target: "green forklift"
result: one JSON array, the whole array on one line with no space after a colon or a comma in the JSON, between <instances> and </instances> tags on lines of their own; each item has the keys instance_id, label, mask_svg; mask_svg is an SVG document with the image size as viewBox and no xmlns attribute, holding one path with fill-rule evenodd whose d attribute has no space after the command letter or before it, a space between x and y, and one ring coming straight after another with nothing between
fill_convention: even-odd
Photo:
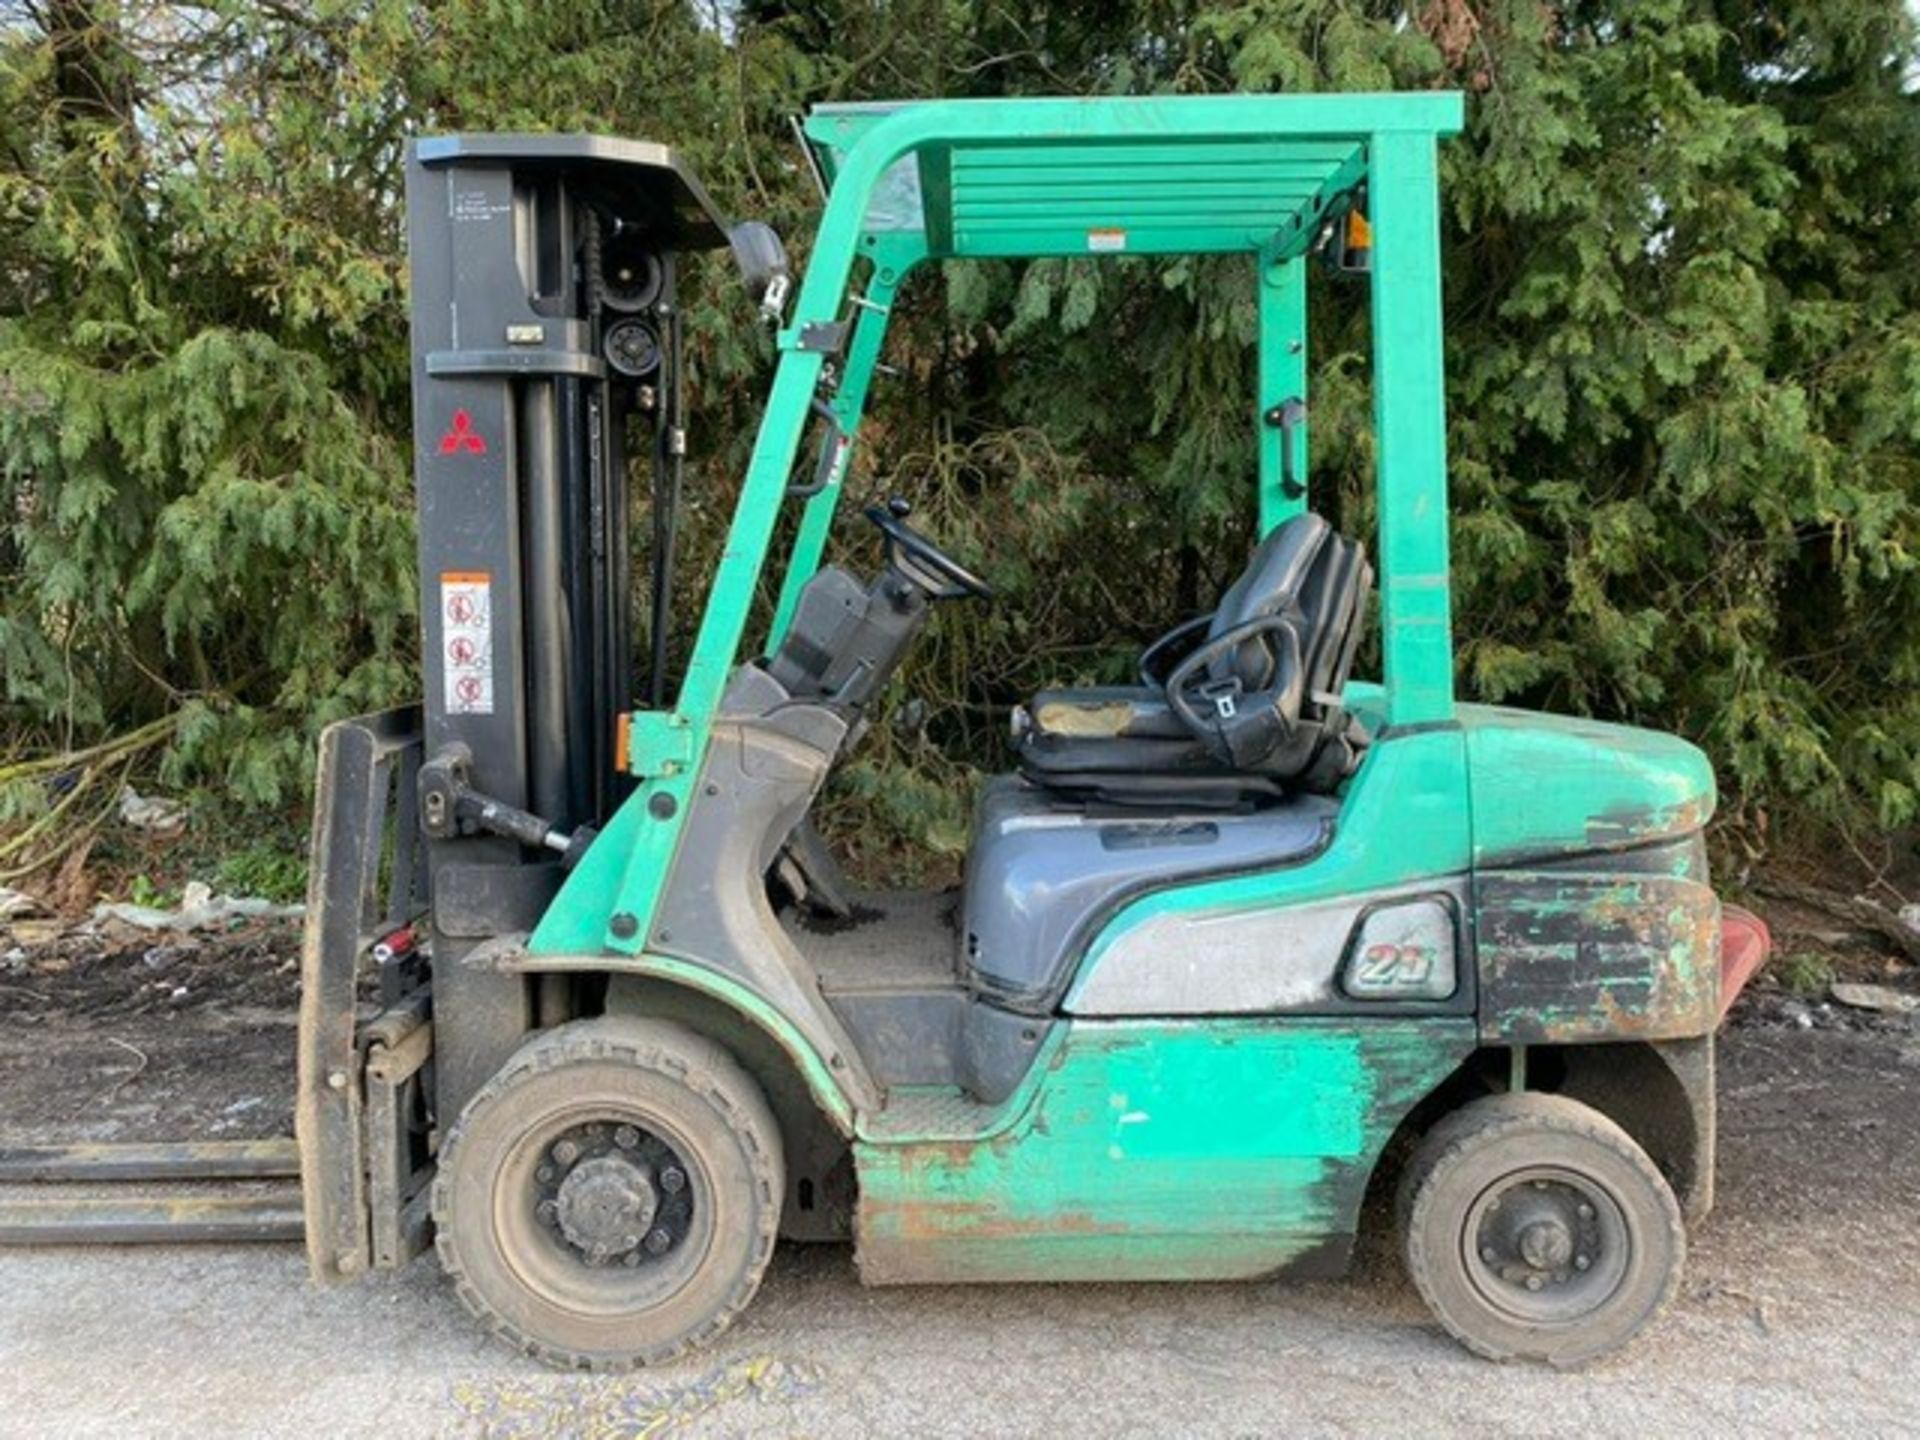
<instances>
[{"instance_id":1,"label":"green forklift","mask_svg":"<svg viewBox=\"0 0 1920 1440\"><path fill-rule=\"evenodd\" d=\"M320 748L297 1103L307 1250L321 1282L404 1265L431 1244L471 1311L518 1349L560 1366L609 1371L666 1360L715 1337L751 1299L778 1241L850 1241L864 1283L1228 1279L1341 1272L1364 1213L1395 1214L1409 1274L1443 1329L1483 1356L1582 1363L1645 1328L1677 1288L1686 1231L1713 1203L1715 1028L1769 943L1760 924L1715 897L1703 843L1715 782L1700 751L1666 734L1455 701L1451 639L1436 146L1463 120L1457 93L826 104L803 121L804 144L827 198L803 278L767 226L729 223L671 149L590 136L461 135L418 139L407 156L425 703L332 726ZM1259 543L1217 605L1142 648L1137 684L1042 692L1016 711L1008 770L983 787L960 891L868 893L852 889L808 815L936 605L989 603L990 584L891 501L851 516L878 534L866 574L822 562L896 296L917 266L992 258L1241 255L1259 316L1249 475ZM777 332L778 368L688 659L670 673L674 561L686 439L679 262L698 250L732 250L746 295ZM1332 268L1370 285L1378 535L1345 537L1314 512L1308 445L1307 275ZM1378 678L1348 675L1375 613L1383 638ZM635 647L633 572L645 569L649 643ZM632 524L628 462L652 488L646 526Z\"/></svg>"}]
</instances>

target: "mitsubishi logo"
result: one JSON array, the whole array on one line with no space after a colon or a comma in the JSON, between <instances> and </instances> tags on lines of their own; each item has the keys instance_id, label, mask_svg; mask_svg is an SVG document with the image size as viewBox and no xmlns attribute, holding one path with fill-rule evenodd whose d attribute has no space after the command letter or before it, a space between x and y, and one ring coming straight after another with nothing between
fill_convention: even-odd
<instances>
[{"instance_id":1,"label":"mitsubishi logo","mask_svg":"<svg viewBox=\"0 0 1920 1440\"><path fill-rule=\"evenodd\" d=\"M487 445L483 437L474 430L470 413L465 408L454 411L450 430L440 438L439 453L443 455L453 455L463 452L474 455L484 455L487 451Z\"/></svg>"}]
</instances>

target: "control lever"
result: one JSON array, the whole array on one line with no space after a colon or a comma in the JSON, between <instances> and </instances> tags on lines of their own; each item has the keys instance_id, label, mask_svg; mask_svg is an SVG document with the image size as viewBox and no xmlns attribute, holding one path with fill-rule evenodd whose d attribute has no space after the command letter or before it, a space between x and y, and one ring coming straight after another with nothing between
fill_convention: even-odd
<instances>
[{"instance_id":1,"label":"control lever","mask_svg":"<svg viewBox=\"0 0 1920 1440\"><path fill-rule=\"evenodd\" d=\"M572 869L598 834L592 826L580 826L570 833L560 831L550 821L478 791L469 785L471 750L459 742L447 746L420 767L418 787L422 831L431 839L446 840L482 832L518 841L528 846L558 853L565 868Z\"/></svg>"}]
</instances>

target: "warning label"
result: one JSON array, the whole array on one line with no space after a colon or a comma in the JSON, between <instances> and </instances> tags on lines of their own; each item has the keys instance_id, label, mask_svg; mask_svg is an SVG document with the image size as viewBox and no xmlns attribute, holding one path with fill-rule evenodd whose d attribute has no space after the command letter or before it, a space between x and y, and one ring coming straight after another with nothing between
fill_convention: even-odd
<instances>
[{"instance_id":1,"label":"warning label","mask_svg":"<svg viewBox=\"0 0 1920 1440\"><path fill-rule=\"evenodd\" d=\"M441 579L442 633L445 711L450 714L492 714L494 710L494 683L491 638L491 586L488 572L442 572Z\"/></svg>"}]
</instances>

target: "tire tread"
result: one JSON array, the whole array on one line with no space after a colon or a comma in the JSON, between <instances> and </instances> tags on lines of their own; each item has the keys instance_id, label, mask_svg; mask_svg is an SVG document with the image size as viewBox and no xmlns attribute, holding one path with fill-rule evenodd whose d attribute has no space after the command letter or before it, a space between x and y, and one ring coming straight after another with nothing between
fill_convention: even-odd
<instances>
[{"instance_id":1,"label":"tire tread","mask_svg":"<svg viewBox=\"0 0 1920 1440\"><path fill-rule=\"evenodd\" d=\"M1408 1274L1433 1315L1455 1340L1481 1357L1501 1362L1523 1357L1521 1350L1493 1343L1461 1328L1436 1302L1430 1279L1435 1257L1429 1252L1425 1208L1430 1199L1429 1180L1448 1166L1459 1163L1475 1150L1510 1132L1548 1130L1598 1143L1629 1163L1664 1202L1658 1205L1675 1258L1660 1293L1638 1331L1664 1311L1677 1293L1686 1251L1685 1224L1666 1180L1638 1143L1615 1121L1585 1104L1550 1093L1526 1092L1485 1097L1461 1107L1433 1126L1404 1170L1397 1198ZM1568 1368L1598 1357L1603 1352L1550 1362Z\"/></svg>"},{"instance_id":2,"label":"tire tread","mask_svg":"<svg viewBox=\"0 0 1920 1440\"><path fill-rule=\"evenodd\" d=\"M672 1022L625 1017L604 1017L565 1024L528 1040L470 1100L442 1146L432 1192L436 1252L462 1303L487 1331L519 1353L561 1369L615 1374L664 1363L710 1343L729 1327L756 1293L777 1239L783 1185L778 1154L766 1143L770 1135L777 1147L779 1130L762 1095L731 1055L709 1039ZM468 1277L449 1223L454 1190L448 1164L476 1116L529 1077L579 1062L620 1062L669 1077L703 1099L719 1113L748 1156L760 1201L751 1258L734 1290L704 1323L668 1344L637 1349L631 1355L611 1357L554 1347L529 1334L493 1308Z\"/></svg>"}]
</instances>

